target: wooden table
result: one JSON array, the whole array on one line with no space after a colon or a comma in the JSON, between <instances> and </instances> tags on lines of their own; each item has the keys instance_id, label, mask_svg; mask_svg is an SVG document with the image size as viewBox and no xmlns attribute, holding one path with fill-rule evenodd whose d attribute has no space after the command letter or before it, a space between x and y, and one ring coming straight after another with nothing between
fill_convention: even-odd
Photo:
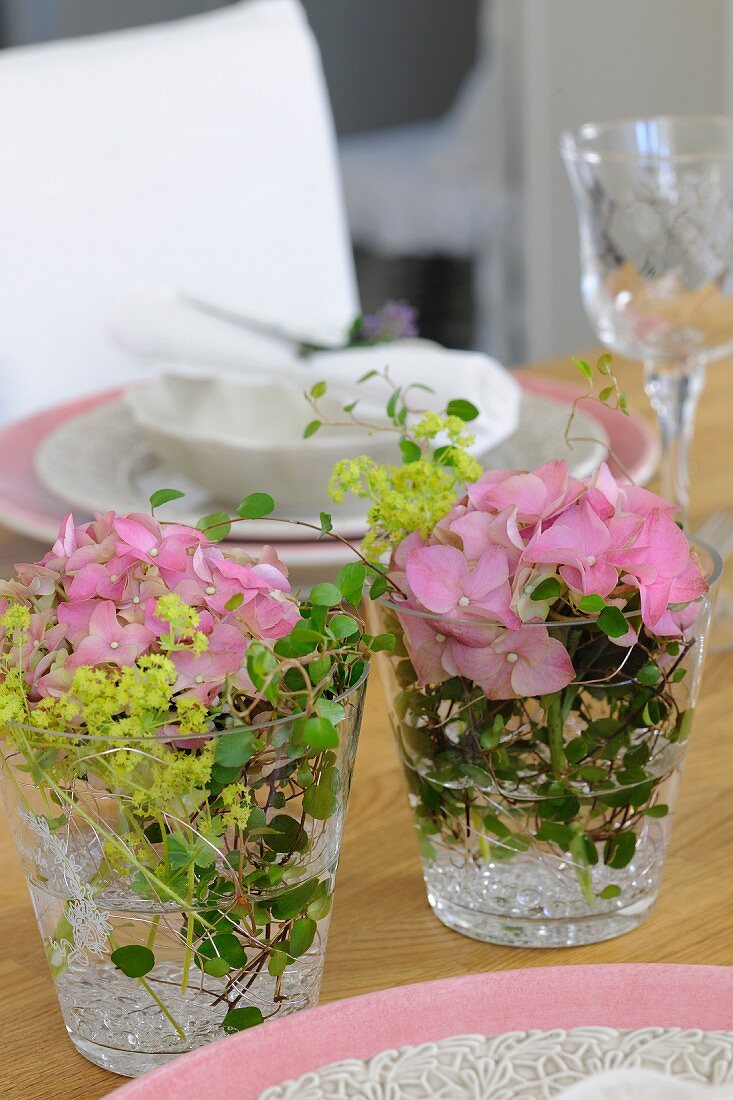
<instances>
[{"instance_id":1,"label":"wooden table","mask_svg":"<svg viewBox=\"0 0 733 1100\"><path fill-rule=\"evenodd\" d=\"M325 1001L406 983L473 972L532 966L625 962L676 962L733 965L733 655L721 654L709 658L659 903L645 925L619 939L591 946L533 950L484 945L449 931L434 918L426 901L419 860L378 678L372 677L341 862L322 993ZM90 1064L75 1052L64 1031L29 900L4 819L0 814L0 1035L3 1047L0 1095L28 1100L94 1100L122 1082ZM733 502L733 362L714 365L700 411L693 474L694 513L699 516ZM38 545L6 534L0 536L0 571L6 572L12 561L38 557ZM646 411L638 366L619 365L619 374L633 404ZM540 367L559 377L578 378L568 364L555 362Z\"/></svg>"}]
</instances>

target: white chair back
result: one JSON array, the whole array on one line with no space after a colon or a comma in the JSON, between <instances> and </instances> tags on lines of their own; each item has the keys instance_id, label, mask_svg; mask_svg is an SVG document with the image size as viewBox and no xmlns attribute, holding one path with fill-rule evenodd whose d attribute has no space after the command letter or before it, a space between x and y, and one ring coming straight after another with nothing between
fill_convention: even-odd
<instances>
[{"instance_id":1,"label":"white chair back","mask_svg":"<svg viewBox=\"0 0 733 1100\"><path fill-rule=\"evenodd\" d=\"M140 281L168 284L226 307L275 319L301 329L344 327L359 310L350 247L342 206L332 121L318 53L298 0L247 0L216 12L165 25L0 52L0 420L7 420L66 397L126 380L139 370L110 339L105 324L121 291Z\"/></svg>"}]
</instances>

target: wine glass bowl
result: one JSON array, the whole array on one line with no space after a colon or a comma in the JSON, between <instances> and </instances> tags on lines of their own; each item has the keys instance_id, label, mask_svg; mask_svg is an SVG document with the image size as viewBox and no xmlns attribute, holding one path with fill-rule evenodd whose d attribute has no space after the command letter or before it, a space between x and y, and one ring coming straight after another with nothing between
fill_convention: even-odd
<instances>
[{"instance_id":1,"label":"wine glass bowl","mask_svg":"<svg viewBox=\"0 0 733 1100\"><path fill-rule=\"evenodd\" d=\"M585 309L602 342L614 351L645 362L645 387L659 416L663 444L662 472L665 492L686 511L688 504L687 456L696 402L704 382L705 363L733 352L733 118L718 116L679 116L592 123L560 135L560 148L576 202L580 237L581 287Z\"/></svg>"},{"instance_id":2,"label":"wine glass bowl","mask_svg":"<svg viewBox=\"0 0 733 1100\"><path fill-rule=\"evenodd\" d=\"M660 118L587 125L561 136L560 145L576 199L580 228L583 299L602 340L619 352L637 358L667 360L695 353L711 358L733 350L733 119Z\"/></svg>"}]
</instances>

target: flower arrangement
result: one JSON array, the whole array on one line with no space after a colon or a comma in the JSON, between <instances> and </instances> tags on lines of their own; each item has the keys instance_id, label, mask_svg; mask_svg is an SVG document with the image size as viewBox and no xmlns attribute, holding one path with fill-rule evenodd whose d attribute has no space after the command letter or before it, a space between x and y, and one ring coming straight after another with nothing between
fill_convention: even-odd
<instances>
[{"instance_id":1,"label":"flower arrangement","mask_svg":"<svg viewBox=\"0 0 733 1100\"><path fill-rule=\"evenodd\" d=\"M358 560L342 569L335 582L316 586L305 601L293 596L285 568L270 549L254 560L219 545L233 521L268 516L275 504L266 494L251 494L233 517L207 516L198 529L161 522L152 515L104 515L79 527L68 516L53 548L37 563L18 566L16 576L0 586L0 714L4 731L4 788L69 1032L83 1054L121 1073L137 1073L203 1041L314 1002L318 989L333 886L370 653L392 643L367 634L358 609L369 570ZM151 498L157 508L180 493L163 489ZM127 1023L131 1008L139 1013L139 1028Z\"/></svg>"},{"instance_id":2,"label":"flower arrangement","mask_svg":"<svg viewBox=\"0 0 733 1100\"><path fill-rule=\"evenodd\" d=\"M641 921L656 897L676 780L692 720L701 670L702 645L710 615L710 557L693 546L675 521L676 508L645 489L614 477L605 463L591 479L572 478L565 461L549 462L535 471L493 470L477 476L471 469L466 426L477 410L456 401L459 424L441 421L442 447L409 406L409 397L392 391L388 411L402 436L403 467L375 467L366 456L339 464L331 485L337 497L349 490L370 501L368 547L378 560L388 562L388 578L378 584L380 625L397 636L397 644L385 667L393 724L404 768L432 906L445 924L483 940L524 945L588 942L619 934ZM628 410L607 355L595 367L603 382L599 399L624 414ZM585 361L577 363L592 390L595 373ZM572 414L566 436L572 444Z\"/></svg>"}]
</instances>

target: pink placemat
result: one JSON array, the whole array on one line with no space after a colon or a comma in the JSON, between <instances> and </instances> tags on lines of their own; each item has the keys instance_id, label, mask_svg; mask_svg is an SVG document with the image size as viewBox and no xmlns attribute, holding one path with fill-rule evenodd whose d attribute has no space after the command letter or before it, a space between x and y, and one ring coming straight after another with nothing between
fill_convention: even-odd
<instances>
[{"instance_id":1,"label":"pink placemat","mask_svg":"<svg viewBox=\"0 0 733 1100\"><path fill-rule=\"evenodd\" d=\"M315 1008L215 1042L113 1092L116 1100L254 1100L263 1089L340 1060L368 1058L386 1049L434 1041L461 1034L499 1035L509 1031L597 1026L631 1028L651 1026L733 1030L733 968L658 964L619 964L537 968L492 972L389 989Z\"/></svg>"}]
</instances>

